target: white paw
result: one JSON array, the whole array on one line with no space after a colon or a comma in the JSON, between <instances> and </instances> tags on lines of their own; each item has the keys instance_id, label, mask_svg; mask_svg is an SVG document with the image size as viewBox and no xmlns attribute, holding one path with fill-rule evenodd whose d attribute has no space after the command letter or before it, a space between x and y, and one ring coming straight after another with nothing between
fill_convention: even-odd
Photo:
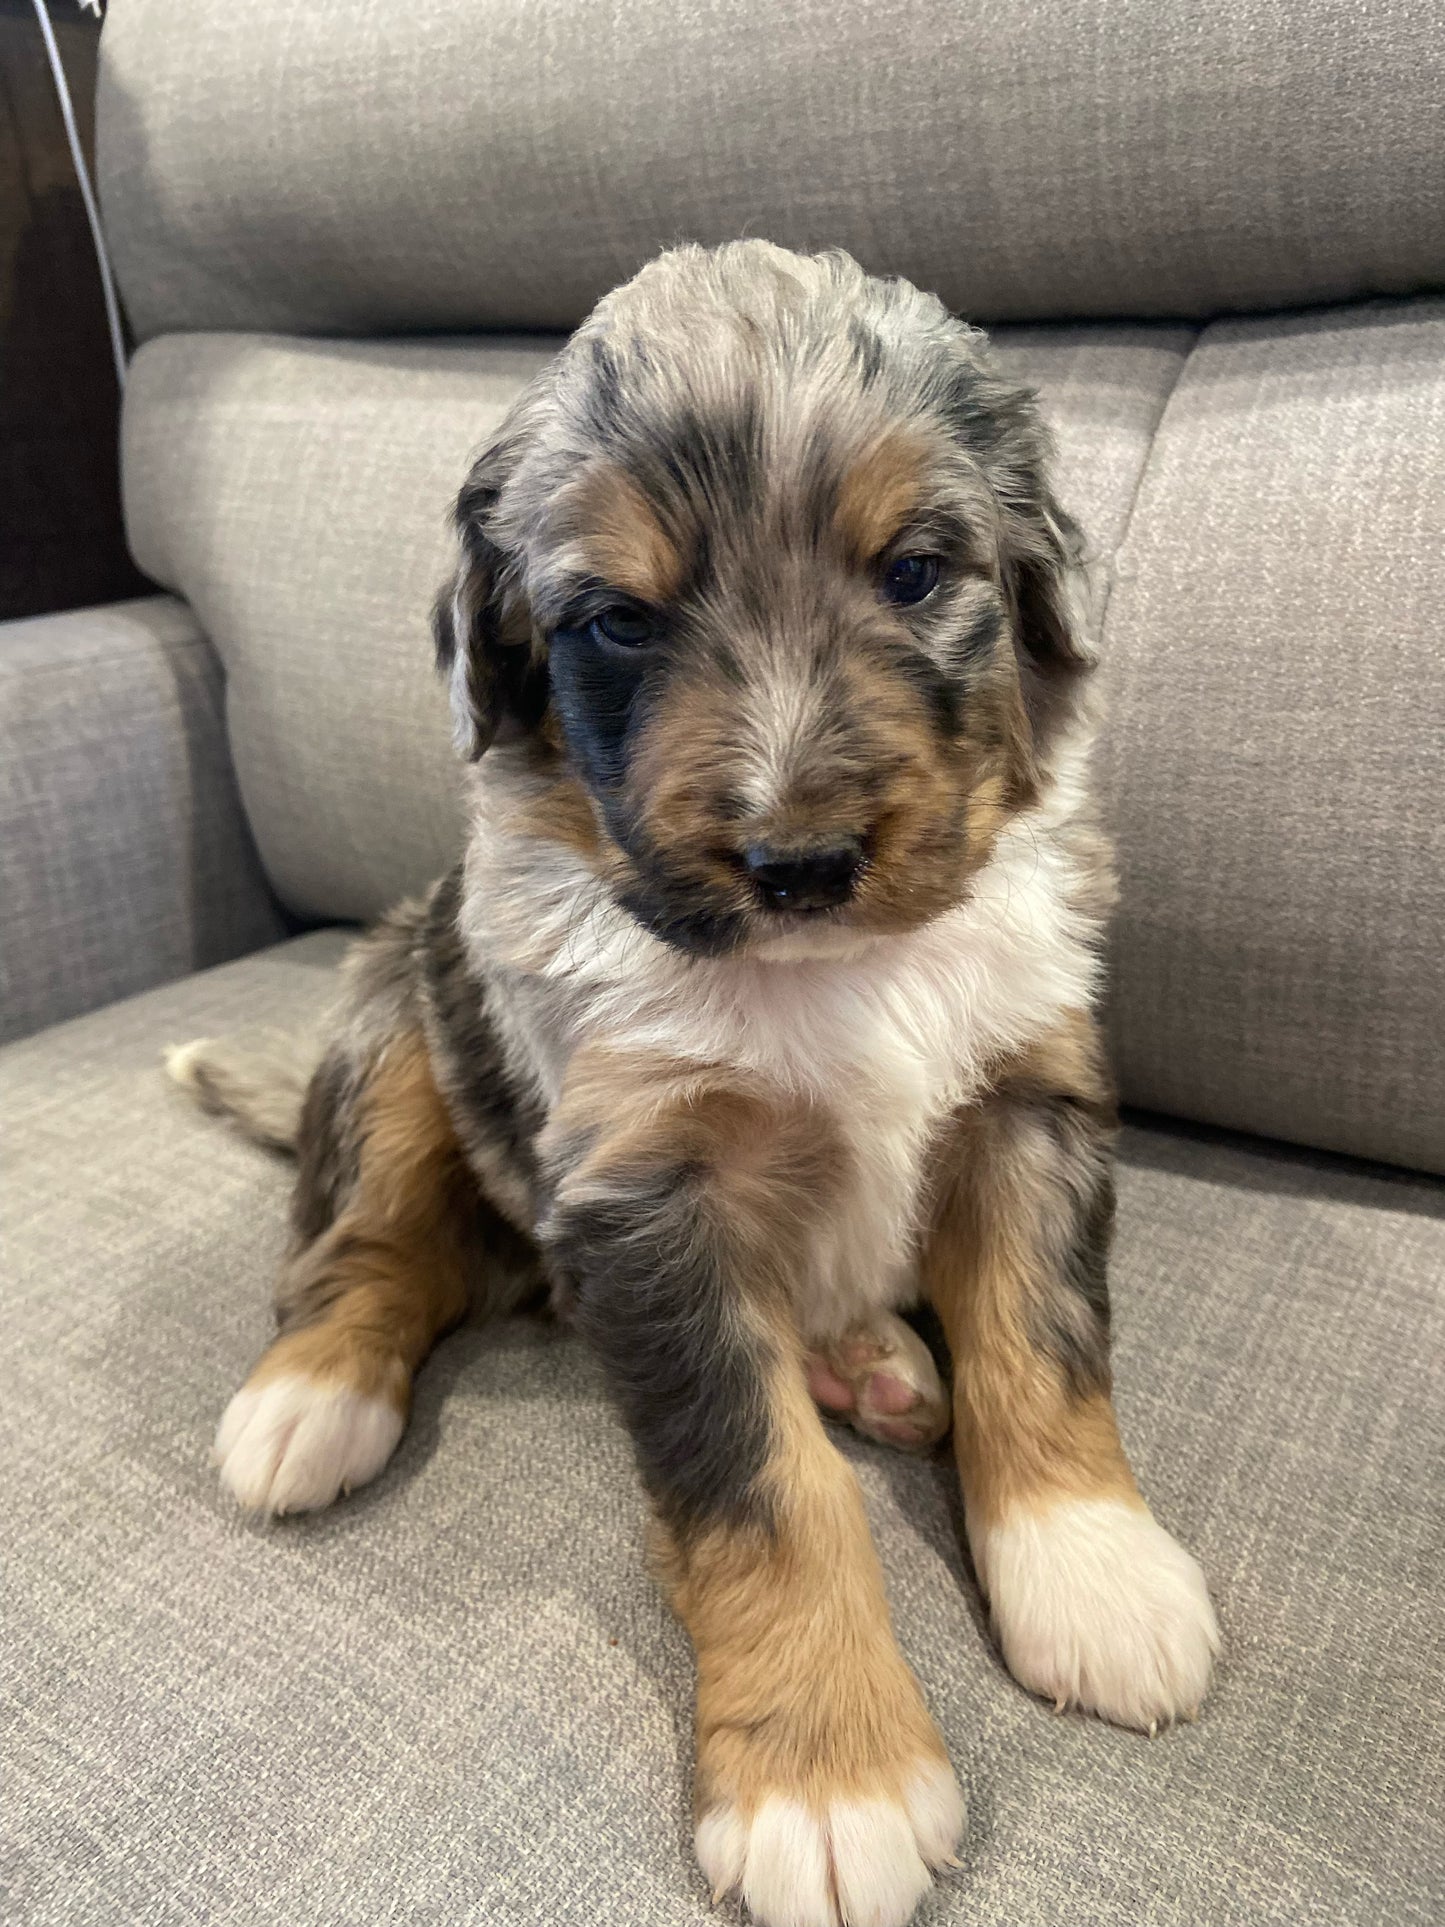
<instances>
[{"instance_id":1,"label":"white paw","mask_svg":"<svg viewBox=\"0 0 1445 1927\"><path fill-rule=\"evenodd\" d=\"M405 1419L392 1403L304 1375L282 1374L256 1385L247 1384L233 1397L220 1423L213 1455L222 1479L244 1508L272 1513L316 1510L378 1475L400 1439Z\"/></svg>"},{"instance_id":2,"label":"white paw","mask_svg":"<svg viewBox=\"0 0 1445 1927\"><path fill-rule=\"evenodd\" d=\"M695 1834L696 1855L717 1899L737 1888L760 1927L904 1927L931 1883L930 1868L950 1865L964 1825L964 1802L952 1772L945 1762L928 1762L915 1773L903 1798L835 1798L815 1807L776 1793L767 1797L747 1816L731 1803L714 1806L701 1816Z\"/></svg>"},{"instance_id":3,"label":"white paw","mask_svg":"<svg viewBox=\"0 0 1445 1927\"><path fill-rule=\"evenodd\" d=\"M970 1533L972 1549L1007 1664L1020 1683L1061 1707L1077 1706L1122 1725L1150 1732L1178 1718L1192 1718L1208 1687L1220 1635L1200 1565L1142 1507L1115 1499L1066 1500L1036 1514L1017 1514L1001 1526Z\"/></svg>"}]
</instances>

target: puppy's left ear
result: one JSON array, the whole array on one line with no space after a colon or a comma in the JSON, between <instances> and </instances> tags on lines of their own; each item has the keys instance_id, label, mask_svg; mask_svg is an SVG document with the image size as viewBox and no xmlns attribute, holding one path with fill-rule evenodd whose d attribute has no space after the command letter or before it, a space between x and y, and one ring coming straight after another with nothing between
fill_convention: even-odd
<instances>
[{"instance_id":1,"label":"puppy's left ear","mask_svg":"<svg viewBox=\"0 0 1445 1927\"><path fill-rule=\"evenodd\" d=\"M1088 592L1082 531L1044 485L1026 510L1006 516L1004 576L1013 629L1019 649L1023 694L1036 740L1042 747L1060 720L1074 708L1083 679L1097 661L1086 631Z\"/></svg>"},{"instance_id":2,"label":"puppy's left ear","mask_svg":"<svg viewBox=\"0 0 1445 1927\"><path fill-rule=\"evenodd\" d=\"M1058 502L1048 481L1053 455L1052 440L1040 419L1033 391L1017 390L1002 399L998 412L1004 428L996 454L1002 457L994 478L1002 513L1001 537L1003 585L1017 650L1023 694L1036 746L1044 749L1059 723L1075 710L1083 679L1097 660L1086 630L1089 591L1083 532Z\"/></svg>"},{"instance_id":3,"label":"puppy's left ear","mask_svg":"<svg viewBox=\"0 0 1445 1927\"><path fill-rule=\"evenodd\" d=\"M499 496L510 465L511 447L504 439L482 454L461 491L453 514L461 549L455 575L443 587L434 605L432 623L438 667L448 682L456 748L465 760L476 761L504 729L535 729L546 710L550 692L545 653L537 639L518 564L496 538L495 519Z\"/></svg>"}]
</instances>

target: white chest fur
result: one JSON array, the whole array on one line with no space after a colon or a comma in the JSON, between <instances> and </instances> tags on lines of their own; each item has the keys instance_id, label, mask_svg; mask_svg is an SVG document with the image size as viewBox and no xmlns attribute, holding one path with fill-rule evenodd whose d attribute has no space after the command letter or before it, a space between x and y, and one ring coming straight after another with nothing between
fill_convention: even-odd
<instances>
[{"instance_id":1,"label":"white chest fur","mask_svg":"<svg viewBox=\"0 0 1445 1927\"><path fill-rule=\"evenodd\" d=\"M561 852L548 858L551 874L539 878L536 845L529 854L526 928L494 913L513 893L490 889L487 875L473 872L467 909L471 933L483 953L512 963L549 986L534 1006L528 1055L547 1099L556 1101L572 1051L585 1041L678 1059L727 1064L823 1107L850 1147L854 1166L846 1211L828 1227L799 1291L799 1317L810 1340L833 1335L870 1309L902 1302L910 1292L925 1153L941 1119L980 1090L992 1066L1049 1030L1063 1011L1090 1003L1097 973L1093 925L1070 906L1071 865L1045 818L1020 818L1005 831L966 903L918 931L852 946L836 954L767 959L688 959L647 935L594 886L584 912L588 883Z\"/></svg>"},{"instance_id":2,"label":"white chest fur","mask_svg":"<svg viewBox=\"0 0 1445 1927\"><path fill-rule=\"evenodd\" d=\"M808 1340L825 1340L874 1308L899 1304L912 1296L915 1247L927 1154L936 1129L949 1112L978 1093L993 1066L1049 1029L1064 1010L1089 1003L1098 967L1088 931L1068 909L1066 864L1032 835L1017 831L1003 841L968 902L922 930L836 958L720 964L690 980L689 1008L675 1030L670 1002L636 1014L644 1030L664 1029L668 1050L729 1061L825 1106L851 1148L854 1166L844 1212L824 1229L811 1277L800 1282L799 1318Z\"/></svg>"}]
</instances>

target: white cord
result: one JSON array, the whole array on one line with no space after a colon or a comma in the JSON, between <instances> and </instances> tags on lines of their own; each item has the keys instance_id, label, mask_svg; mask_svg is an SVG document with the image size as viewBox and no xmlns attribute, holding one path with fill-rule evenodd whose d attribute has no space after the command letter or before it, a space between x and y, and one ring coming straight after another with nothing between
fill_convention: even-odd
<instances>
[{"instance_id":1,"label":"white cord","mask_svg":"<svg viewBox=\"0 0 1445 1927\"><path fill-rule=\"evenodd\" d=\"M114 282L97 206L76 124L71 97L45 0L34 0L34 7L41 29L65 127L74 166L92 236L100 277L118 384L123 388L126 380L126 363L123 332Z\"/></svg>"}]
</instances>

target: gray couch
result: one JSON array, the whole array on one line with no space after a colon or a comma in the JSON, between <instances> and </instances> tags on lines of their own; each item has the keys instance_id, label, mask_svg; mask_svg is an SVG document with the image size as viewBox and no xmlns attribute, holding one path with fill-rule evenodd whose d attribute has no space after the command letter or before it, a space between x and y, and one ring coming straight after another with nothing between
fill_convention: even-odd
<instances>
[{"instance_id":1,"label":"gray couch","mask_svg":"<svg viewBox=\"0 0 1445 1927\"><path fill-rule=\"evenodd\" d=\"M445 559L444 513L468 458L559 330L666 238L760 232L908 273L996 331L1008 367L1040 386L1060 442L1064 496L1088 528L1109 588L1098 607L1110 720L1098 763L1122 857L1111 1033L1127 1101L1115 1280L1120 1413L1147 1495L1210 1572L1228 1646L1201 1723L1153 1741L1047 1712L1012 1684L987 1643L947 1469L842 1440L866 1487L897 1618L972 1800L964 1863L922 1909L922 1923L1391 1923L1445 1919L1442 1511L1445 1423L1445 300L1445 86L1438 0L1052 0L730 0L116 1L103 40L100 155L110 240L138 339L123 423L125 488L134 553L166 594L0 631L5 1213L3 1918L19 1927L377 1927L384 1922L672 1925L714 1919L689 1851L689 1654L642 1569L643 1512L624 1437L577 1342L528 1319L453 1337L423 1375L414 1426L386 1477L329 1515L258 1530L222 1499L206 1461L215 1418L264 1338L288 1172L182 1106L158 1071L162 1046L197 1034L306 1023L328 999L343 932L442 868L459 836L443 701L430 676L423 614Z\"/></svg>"}]
</instances>

